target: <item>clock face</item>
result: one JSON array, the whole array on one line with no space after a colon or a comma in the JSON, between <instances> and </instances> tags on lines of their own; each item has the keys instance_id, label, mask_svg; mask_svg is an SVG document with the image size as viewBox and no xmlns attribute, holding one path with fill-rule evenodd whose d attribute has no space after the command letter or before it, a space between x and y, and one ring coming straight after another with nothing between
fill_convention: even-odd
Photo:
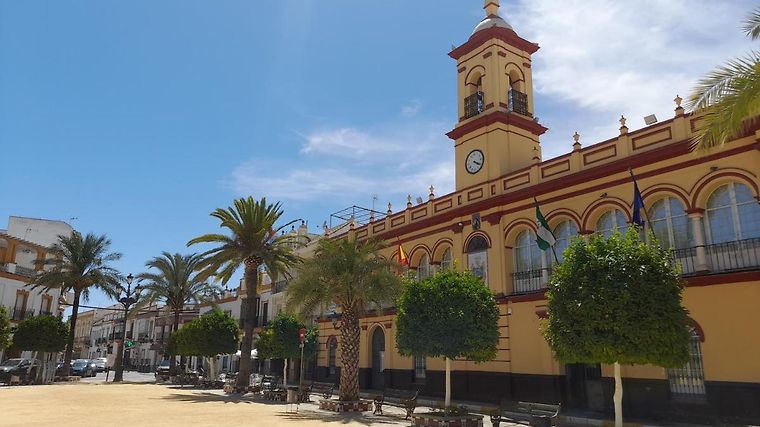
<instances>
[{"instance_id":1,"label":"clock face","mask_svg":"<svg viewBox=\"0 0 760 427\"><path fill-rule=\"evenodd\" d=\"M474 174L478 172L482 167L484 163L484 156L481 150L472 150L468 155L466 159L465 164L466 169L470 174Z\"/></svg>"}]
</instances>

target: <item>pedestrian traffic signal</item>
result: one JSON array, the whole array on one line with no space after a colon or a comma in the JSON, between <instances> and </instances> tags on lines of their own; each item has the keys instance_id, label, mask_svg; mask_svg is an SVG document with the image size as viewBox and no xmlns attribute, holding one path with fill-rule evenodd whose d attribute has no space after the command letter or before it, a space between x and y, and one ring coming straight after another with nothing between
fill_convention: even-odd
<instances>
[{"instance_id":1,"label":"pedestrian traffic signal","mask_svg":"<svg viewBox=\"0 0 760 427\"><path fill-rule=\"evenodd\" d=\"M134 342L130 340L127 340L125 346L127 347L125 348L130 348L134 346Z\"/></svg>"}]
</instances>

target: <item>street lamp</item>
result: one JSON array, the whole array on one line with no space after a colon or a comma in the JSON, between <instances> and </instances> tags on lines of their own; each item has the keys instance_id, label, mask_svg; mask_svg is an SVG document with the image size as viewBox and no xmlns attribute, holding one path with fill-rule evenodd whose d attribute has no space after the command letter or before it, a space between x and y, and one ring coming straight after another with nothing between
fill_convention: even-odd
<instances>
[{"instance_id":1,"label":"street lamp","mask_svg":"<svg viewBox=\"0 0 760 427\"><path fill-rule=\"evenodd\" d=\"M126 355L127 347L126 343L127 341L126 333L127 325L127 319L130 307L136 303L140 297L141 288L138 284L133 291L131 285L134 279L133 275L130 273L126 278L127 286L125 290L123 286L118 286L119 294L120 295L124 294L117 300L124 308L122 339L122 347L117 352L114 367L115 369L114 382L121 382L123 379L123 369L124 359Z\"/></svg>"}]
</instances>

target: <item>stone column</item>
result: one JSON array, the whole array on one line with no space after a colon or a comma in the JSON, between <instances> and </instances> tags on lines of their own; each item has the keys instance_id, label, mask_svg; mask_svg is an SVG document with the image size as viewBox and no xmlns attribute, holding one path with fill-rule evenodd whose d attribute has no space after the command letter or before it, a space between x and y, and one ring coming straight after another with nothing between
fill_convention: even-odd
<instances>
[{"instance_id":1,"label":"stone column","mask_svg":"<svg viewBox=\"0 0 760 427\"><path fill-rule=\"evenodd\" d=\"M692 211L688 213L688 217L690 220L696 248L696 260L695 271L706 271L710 269L707 263L707 257L705 247L705 240L703 223L704 213L703 209L696 211Z\"/></svg>"}]
</instances>

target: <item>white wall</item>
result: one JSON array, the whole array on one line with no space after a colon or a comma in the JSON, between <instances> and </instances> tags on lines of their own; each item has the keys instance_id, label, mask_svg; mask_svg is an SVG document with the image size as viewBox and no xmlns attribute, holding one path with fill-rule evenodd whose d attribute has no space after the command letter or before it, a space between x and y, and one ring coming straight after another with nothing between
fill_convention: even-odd
<instances>
[{"instance_id":1,"label":"white wall","mask_svg":"<svg viewBox=\"0 0 760 427\"><path fill-rule=\"evenodd\" d=\"M9 219L7 233L12 236L32 242L46 247L50 246L58 241L58 235L63 235L70 236L74 229L68 224L62 221L39 219L11 216Z\"/></svg>"}]
</instances>

